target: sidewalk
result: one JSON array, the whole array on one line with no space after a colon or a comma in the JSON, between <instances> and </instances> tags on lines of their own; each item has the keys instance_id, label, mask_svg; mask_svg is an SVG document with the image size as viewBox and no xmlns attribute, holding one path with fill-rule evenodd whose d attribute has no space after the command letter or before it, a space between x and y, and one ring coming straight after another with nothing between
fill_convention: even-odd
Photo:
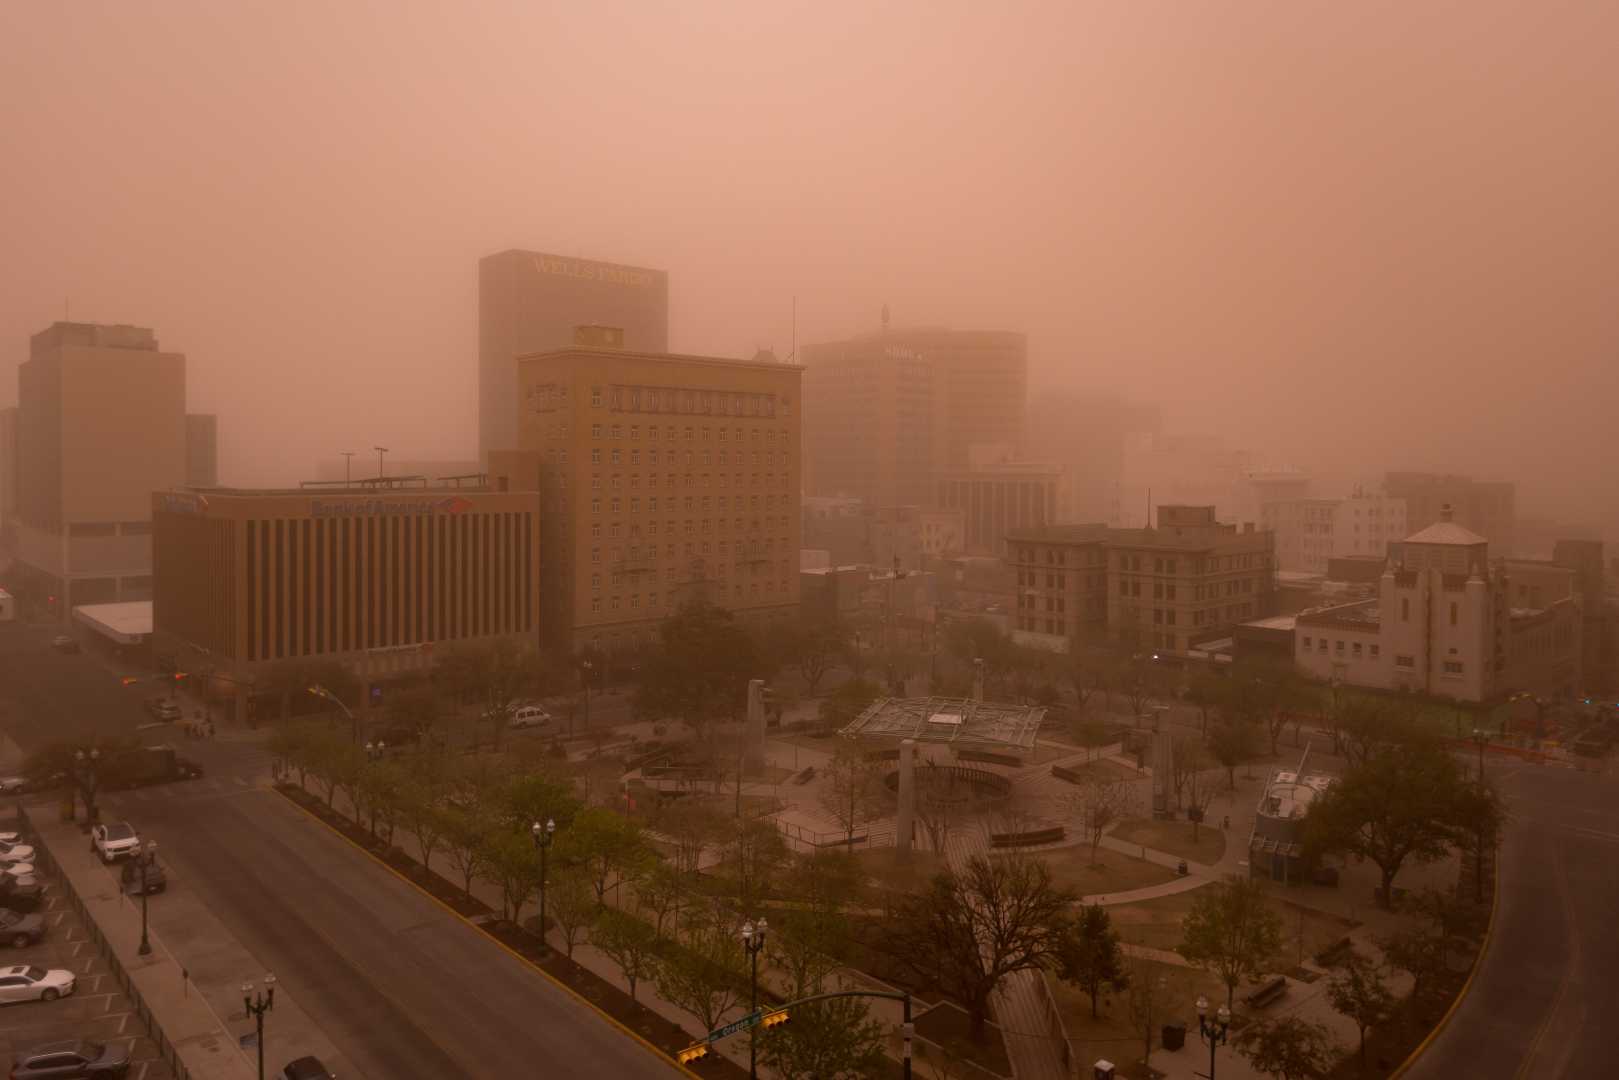
<instances>
[{"instance_id":1,"label":"sidewalk","mask_svg":"<svg viewBox=\"0 0 1619 1080\"><path fill-rule=\"evenodd\" d=\"M94 856L77 824L60 821L54 803L29 805L36 842L46 848L127 971L158 1025L175 1048L193 1080L252 1080L256 1075L256 1051L240 1046L240 1038L254 1028L241 1009L240 984L261 979L264 969L178 880L149 904L149 936L154 952L144 959L137 954L141 921L139 903L123 894L113 873ZM285 990L277 990L274 1008L273 1039L266 1047L266 1068L275 1068L304 1053L315 1053L347 1078L366 1079L341 1059L320 1031Z\"/></svg>"}]
</instances>

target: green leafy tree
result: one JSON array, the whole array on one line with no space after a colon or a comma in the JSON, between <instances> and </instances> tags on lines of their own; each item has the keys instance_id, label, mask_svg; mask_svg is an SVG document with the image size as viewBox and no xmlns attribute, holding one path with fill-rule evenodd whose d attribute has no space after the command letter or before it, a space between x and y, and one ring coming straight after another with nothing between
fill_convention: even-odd
<instances>
[{"instance_id":1,"label":"green leafy tree","mask_svg":"<svg viewBox=\"0 0 1619 1080\"><path fill-rule=\"evenodd\" d=\"M1079 987L1090 996L1092 1019L1098 1018L1098 998L1103 989L1123 989L1129 984L1129 977L1119 937L1106 910L1094 902L1084 908L1058 956L1058 974L1061 979Z\"/></svg>"},{"instance_id":2,"label":"green leafy tree","mask_svg":"<svg viewBox=\"0 0 1619 1080\"><path fill-rule=\"evenodd\" d=\"M1382 1023L1392 1015L1396 1002L1387 985L1386 968L1353 948L1339 969L1329 981L1327 989L1329 1000L1335 1010L1355 1023L1359 1037L1359 1059L1363 1070L1365 1065L1365 1037L1368 1030Z\"/></svg>"},{"instance_id":3,"label":"green leafy tree","mask_svg":"<svg viewBox=\"0 0 1619 1080\"><path fill-rule=\"evenodd\" d=\"M985 1037L990 995L1003 979L1016 972L1051 967L1057 963L1070 927L1069 909L1079 900L1077 893L1055 886L1045 864L1020 856L991 859L974 855L962 870L937 874L923 893L900 902L893 924L886 928L883 947L905 968L943 990L967 1009L971 1038L980 1043Z\"/></svg>"},{"instance_id":4,"label":"green leafy tree","mask_svg":"<svg viewBox=\"0 0 1619 1080\"><path fill-rule=\"evenodd\" d=\"M619 910L603 911L591 933L591 943L615 964L628 985L631 998L635 1001L638 982L654 973L661 942L660 933L640 919Z\"/></svg>"},{"instance_id":5,"label":"green leafy tree","mask_svg":"<svg viewBox=\"0 0 1619 1080\"><path fill-rule=\"evenodd\" d=\"M431 741L430 736L436 731L442 712L442 704L438 688L431 682L424 682L390 693L383 707L390 727L407 730L414 733L417 738Z\"/></svg>"},{"instance_id":6,"label":"green leafy tree","mask_svg":"<svg viewBox=\"0 0 1619 1080\"><path fill-rule=\"evenodd\" d=\"M1281 920L1270 904L1262 883L1239 875L1229 875L1225 881L1195 892L1190 910L1183 920L1183 940L1177 951L1192 965L1216 973L1228 989L1228 1008L1234 1000L1234 989L1243 979L1257 977L1281 947Z\"/></svg>"},{"instance_id":7,"label":"green leafy tree","mask_svg":"<svg viewBox=\"0 0 1619 1080\"><path fill-rule=\"evenodd\" d=\"M1329 1030L1323 1025L1294 1015L1248 1024L1231 1038L1235 1049L1259 1072L1280 1080L1301 1080L1325 1074L1338 1052Z\"/></svg>"},{"instance_id":8,"label":"green leafy tree","mask_svg":"<svg viewBox=\"0 0 1619 1080\"><path fill-rule=\"evenodd\" d=\"M1150 1071L1150 1059L1155 1035L1177 999L1185 1000L1179 993L1180 985L1171 986L1170 979L1148 961L1135 959L1130 964L1126 997L1126 1007L1131 1035L1143 1038L1143 1064Z\"/></svg>"},{"instance_id":9,"label":"green leafy tree","mask_svg":"<svg viewBox=\"0 0 1619 1080\"><path fill-rule=\"evenodd\" d=\"M432 855L443 842L447 825L443 789L418 771L407 774L401 789L399 803L399 822L417 842L421 862L425 872L430 868Z\"/></svg>"},{"instance_id":10,"label":"green leafy tree","mask_svg":"<svg viewBox=\"0 0 1619 1080\"><path fill-rule=\"evenodd\" d=\"M546 902L548 914L562 936L567 957L572 960L575 948L582 935L595 925L603 910L598 902L591 881L579 867L562 866L552 872L551 879L546 882Z\"/></svg>"},{"instance_id":11,"label":"green leafy tree","mask_svg":"<svg viewBox=\"0 0 1619 1080\"><path fill-rule=\"evenodd\" d=\"M691 1015L707 1030L713 1030L728 1011L737 1004L748 983L748 966L739 935L731 928L713 922L691 928L683 947L665 949L658 959L655 977L659 996Z\"/></svg>"},{"instance_id":12,"label":"green leafy tree","mask_svg":"<svg viewBox=\"0 0 1619 1080\"><path fill-rule=\"evenodd\" d=\"M393 760L383 760L376 762L368 762L363 766L357 789L359 801L366 809L370 819L369 826L371 833L391 847L395 829L399 821L406 780L405 770Z\"/></svg>"},{"instance_id":13,"label":"green leafy tree","mask_svg":"<svg viewBox=\"0 0 1619 1080\"><path fill-rule=\"evenodd\" d=\"M1435 742L1423 741L1379 751L1349 771L1313 802L1305 820L1306 847L1313 854L1335 850L1373 861L1381 870L1380 902L1385 908L1391 906L1393 882L1407 861L1430 862L1446 856L1458 836L1467 789L1454 758Z\"/></svg>"},{"instance_id":14,"label":"green leafy tree","mask_svg":"<svg viewBox=\"0 0 1619 1080\"><path fill-rule=\"evenodd\" d=\"M667 863L657 862L639 882L635 891L637 900L641 907L654 916L654 930L659 936L663 935L665 924L673 918L678 923L678 910L690 891L689 882L677 869Z\"/></svg>"},{"instance_id":15,"label":"green leafy tree","mask_svg":"<svg viewBox=\"0 0 1619 1080\"><path fill-rule=\"evenodd\" d=\"M696 874L705 851L719 843L726 832L726 820L708 804L687 799L671 803L659 809L655 829L674 844L674 863L677 870L687 874Z\"/></svg>"},{"instance_id":16,"label":"green leafy tree","mask_svg":"<svg viewBox=\"0 0 1619 1080\"><path fill-rule=\"evenodd\" d=\"M806 615L790 625L782 643L783 651L803 679L808 693L813 695L821 681L841 657L848 645L851 635L850 628L838 619Z\"/></svg>"},{"instance_id":17,"label":"green leafy tree","mask_svg":"<svg viewBox=\"0 0 1619 1080\"><path fill-rule=\"evenodd\" d=\"M528 832L498 826L489 830L483 837L482 861L487 872L500 887L502 895L502 918L520 923L522 908L536 892L540 884L538 854Z\"/></svg>"},{"instance_id":18,"label":"green leafy tree","mask_svg":"<svg viewBox=\"0 0 1619 1080\"><path fill-rule=\"evenodd\" d=\"M759 1040L759 1056L765 1066L783 1080L861 1080L882 1074L892 1067L885 1056L886 1031L882 1024L871 1017L868 1003L858 998L841 998L812 1003L793 1008L790 1023L762 1030Z\"/></svg>"},{"instance_id":19,"label":"green leafy tree","mask_svg":"<svg viewBox=\"0 0 1619 1080\"><path fill-rule=\"evenodd\" d=\"M1097 750L1109 744L1112 739L1112 732L1109 726L1102 718L1082 713L1071 722L1070 728L1071 733L1076 742L1087 751L1087 761L1094 761Z\"/></svg>"},{"instance_id":20,"label":"green leafy tree","mask_svg":"<svg viewBox=\"0 0 1619 1080\"><path fill-rule=\"evenodd\" d=\"M578 813L567 830L558 834L557 853L560 860L578 866L595 891L598 906L605 906L605 893L614 883L635 880L650 868L654 856L638 823L612 810L593 806Z\"/></svg>"},{"instance_id":21,"label":"green leafy tree","mask_svg":"<svg viewBox=\"0 0 1619 1080\"><path fill-rule=\"evenodd\" d=\"M773 925L767 944L774 967L787 977L791 998L796 999L823 991L827 980L838 970L846 953L848 937L846 914L849 905L859 894L863 874L854 858L841 852L821 851L796 859L783 881L783 893L794 901L772 915Z\"/></svg>"},{"instance_id":22,"label":"green leafy tree","mask_svg":"<svg viewBox=\"0 0 1619 1080\"><path fill-rule=\"evenodd\" d=\"M704 603L692 603L683 607L660 625L660 645L644 661L633 702L636 715L647 719L681 719L699 731L699 740L704 742L710 725L718 719L737 721L745 707L747 684L751 678L762 677L760 654L754 639L737 623L729 611Z\"/></svg>"},{"instance_id":23,"label":"green leafy tree","mask_svg":"<svg viewBox=\"0 0 1619 1080\"><path fill-rule=\"evenodd\" d=\"M723 856L723 864L733 884L737 901L746 908L765 894L771 876L785 861L789 854L786 843L777 827L769 820L737 818L732 821Z\"/></svg>"},{"instance_id":24,"label":"green leafy tree","mask_svg":"<svg viewBox=\"0 0 1619 1080\"><path fill-rule=\"evenodd\" d=\"M544 770L516 773L497 785L493 795L493 811L498 821L510 829L528 831L533 824L554 820L560 828L567 828L579 809L579 800L574 796L571 780Z\"/></svg>"},{"instance_id":25,"label":"green leafy tree","mask_svg":"<svg viewBox=\"0 0 1619 1080\"><path fill-rule=\"evenodd\" d=\"M362 689L359 680L347 665L335 661L307 658L281 660L269 666L254 683L254 694L277 702L280 719L284 722L294 716L337 711L330 703L308 693L310 686L323 686L352 710L359 708ZM341 718L346 727L348 719Z\"/></svg>"},{"instance_id":26,"label":"green leafy tree","mask_svg":"<svg viewBox=\"0 0 1619 1080\"><path fill-rule=\"evenodd\" d=\"M478 804L467 807L446 807L442 813L442 843L448 858L462 878L464 892L469 902L471 898L470 886L473 879L487 868L487 838L494 825L485 808Z\"/></svg>"},{"instance_id":27,"label":"green leafy tree","mask_svg":"<svg viewBox=\"0 0 1619 1080\"><path fill-rule=\"evenodd\" d=\"M1251 726L1238 718L1217 723L1210 732L1208 740L1208 752L1227 772L1229 789L1234 791L1234 769L1250 760L1253 755L1253 739Z\"/></svg>"}]
</instances>

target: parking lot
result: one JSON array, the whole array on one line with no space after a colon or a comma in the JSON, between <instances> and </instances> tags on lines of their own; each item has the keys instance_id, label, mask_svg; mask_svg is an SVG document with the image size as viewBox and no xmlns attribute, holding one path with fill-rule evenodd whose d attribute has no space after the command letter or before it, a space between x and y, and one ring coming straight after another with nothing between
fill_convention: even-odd
<instances>
[{"instance_id":1,"label":"parking lot","mask_svg":"<svg viewBox=\"0 0 1619 1080\"><path fill-rule=\"evenodd\" d=\"M0 1062L9 1068L15 1054L43 1043L70 1038L85 1038L104 1043L130 1045L133 1058L128 1080L171 1080L173 1073L161 1059L127 995L94 944L73 905L65 899L59 880L41 875L48 888L40 911L47 925L43 941L24 948L0 947L0 966L25 964L73 971L77 981L73 995L51 1002L35 1001L0 1005Z\"/></svg>"}]
</instances>

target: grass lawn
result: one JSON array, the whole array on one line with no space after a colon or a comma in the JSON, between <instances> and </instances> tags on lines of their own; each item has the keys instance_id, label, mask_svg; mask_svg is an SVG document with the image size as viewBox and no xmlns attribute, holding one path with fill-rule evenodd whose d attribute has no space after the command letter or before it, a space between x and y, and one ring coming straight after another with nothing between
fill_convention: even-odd
<instances>
[{"instance_id":1,"label":"grass lawn","mask_svg":"<svg viewBox=\"0 0 1619 1080\"><path fill-rule=\"evenodd\" d=\"M1182 941L1182 921L1202 890L1193 890L1139 902L1112 906L1107 909L1123 941L1139 945L1173 951ZM1298 964L1301 927L1306 961L1319 949L1342 938L1355 924L1338 916L1273 899L1273 906L1281 920L1281 949L1273 964L1276 971L1286 971Z\"/></svg>"},{"instance_id":2,"label":"grass lawn","mask_svg":"<svg viewBox=\"0 0 1619 1080\"><path fill-rule=\"evenodd\" d=\"M1052 979L1051 985L1067 1032L1074 1045L1077 1060L1085 1068L1101 1057L1116 1063L1119 1078L1143 1078L1149 1075L1142 1067L1143 1035L1132 1030L1127 992L1105 991L1098 1000L1098 1019L1092 1020L1090 996L1075 986ZM1149 960L1132 961L1131 978L1164 979L1165 1008L1162 1016L1153 1018L1152 1035L1155 1054L1160 1051L1161 1028L1167 1023L1183 1023L1189 1025L1188 1041L1197 1044L1195 1001L1199 994L1206 994L1213 1001L1224 1001L1224 988L1217 977L1193 969Z\"/></svg>"},{"instance_id":3,"label":"grass lawn","mask_svg":"<svg viewBox=\"0 0 1619 1080\"><path fill-rule=\"evenodd\" d=\"M932 876L947 868L945 858L930 851L915 849L903 858L895 848L876 848L856 851L855 858L872 880L882 887L893 891L908 892L920 890Z\"/></svg>"},{"instance_id":4,"label":"grass lawn","mask_svg":"<svg viewBox=\"0 0 1619 1080\"><path fill-rule=\"evenodd\" d=\"M1160 821L1138 818L1124 821L1112 831L1112 835L1121 840L1208 865L1216 864L1224 854L1226 839L1217 821L1212 827L1205 825L1197 827L1197 838L1194 843L1194 827L1192 823L1179 821Z\"/></svg>"},{"instance_id":5,"label":"grass lawn","mask_svg":"<svg viewBox=\"0 0 1619 1080\"><path fill-rule=\"evenodd\" d=\"M1092 853L1088 844L1039 852L1036 857L1049 868L1056 883L1077 890L1083 895L1120 892L1170 881L1176 876L1172 870L1104 847L1097 849L1093 865Z\"/></svg>"}]
</instances>

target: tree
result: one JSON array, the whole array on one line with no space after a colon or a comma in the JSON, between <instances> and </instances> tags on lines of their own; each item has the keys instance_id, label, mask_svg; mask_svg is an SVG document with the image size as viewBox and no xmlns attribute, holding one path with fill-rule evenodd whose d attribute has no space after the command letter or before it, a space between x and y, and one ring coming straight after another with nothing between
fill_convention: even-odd
<instances>
[{"instance_id":1,"label":"tree","mask_svg":"<svg viewBox=\"0 0 1619 1080\"><path fill-rule=\"evenodd\" d=\"M704 851L718 841L723 832L725 823L721 815L706 804L687 799L673 803L660 810L655 828L675 845L674 858L675 867L682 873L696 874Z\"/></svg>"},{"instance_id":2,"label":"tree","mask_svg":"<svg viewBox=\"0 0 1619 1080\"><path fill-rule=\"evenodd\" d=\"M1334 692L1336 700L1329 714L1337 747L1352 767L1362 765L1378 753L1402 743L1408 732L1392 702L1361 693L1339 690Z\"/></svg>"},{"instance_id":3,"label":"tree","mask_svg":"<svg viewBox=\"0 0 1619 1080\"><path fill-rule=\"evenodd\" d=\"M1094 761L1096 751L1110 742L1112 734L1108 724L1101 718L1082 713L1071 722L1071 734L1078 743L1087 750L1087 761Z\"/></svg>"},{"instance_id":4,"label":"tree","mask_svg":"<svg viewBox=\"0 0 1619 1080\"><path fill-rule=\"evenodd\" d=\"M528 832L534 824L554 820L560 828L568 828L581 805L574 795L571 781L542 768L538 771L527 771L514 774L493 785L491 793L492 812L501 824L512 830Z\"/></svg>"},{"instance_id":5,"label":"tree","mask_svg":"<svg viewBox=\"0 0 1619 1080\"><path fill-rule=\"evenodd\" d=\"M1227 772L1229 789L1234 791L1234 769L1248 761L1253 754L1251 727L1241 720L1227 720L1216 724L1211 731L1208 742L1208 751Z\"/></svg>"},{"instance_id":6,"label":"tree","mask_svg":"<svg viewBox=\"0 0 1619 1080\"><path fill-rule=\"evenodd\" d=\"M535 651L508 638L502 637L479 643L464 644L451 649L438 661L437 668L442 682L451 687L459 698L476 700L483 708L483 718L492 723L494 748L500 749L503 732L522 696L538 688L540 665Z\"/></svg>"},{"instance_id":7,"label":"tree","mask_svg":"<svg viewBox=\"0 0 1619 1080\"><path fill-rule=\"evenodd\" d=\"M424 775L420 769L409 772L403 782L399 800L399 815L401 824L417 840L424 872L430 867L432 855L442 841L446 824L443 803L443 790L432 776Z\"/></svg>"},{"instance_id":8,"label":"tree","mask_svg":"<svg viewBox=\"0 0 1619 1080\"><path fill-rule=\"evenodd\" d=\"M831 730L840 729L860 716L882 694L881 687L860 677L842 683L818 704L818 718L822 729Z\"/></svg>"},{"instance_id":9,"label":"tree","mask_svg":"<svg viewBox=\"0 0 1619 1080\"><path fill-rule=\"evenodd\" d=\"M1258 977L1281 945L1281 919L1271 907L1261 882L1238 875L1230 875L1225 881L1195 892L1190 910L1183 920L1183 941L1177 950L1190 964L1217 973L1228 990L1228 1007L1233 1003L1235 986L1245 977Z\"/></svg>"},{"instance_id":10,"label":"tree","mask_svg":"<svg viewBox=\"0 0 1619 1080\"><path fill-rule=\"evenodd\" d=\"M636 715L647 719L682 719L698 731L699 742L706 742L707 727L717 719L737 720L744 710L748 680L762 676L758 650L752 637L735 620L729 611L701 602L687 604L660 625L660 645L644 660L633 703Z\"/></svg>"},{"instance_id":11,"label":"tree","mask_svg":"<svg viewBox=\"0 0 1619 1080\"><path fill-rule=\"evenodd\" d=\"M540 885L538 854L527 830L519 831L508 828L492 828L483 837L483 864L502 890L502 918L519 923L521 910Z\"/></svg>"},{"instance_id":12,"label":"tree","mask_svg":"<svg viewBox=\"0 0 1619 1080\"><path fill-rule=\"evenodd\" d=\"M1080 782L1070 799L1072 807L1079 818L1082 832L1090 844L1092 865L1096 865L1100 841L1105 832L1123 817L1128 807L1130 792L1126 780L1109 772L1103 772L1099 766L1090 766L1080 776Z\"/></svg>"},{"instance_id":13,"label":"tree","mask_svg":"<svg viewBox=\"0 0 1619 1080\"><path fill-rule=\"evenodd\" d=\"M635 891L636 897L641 906L653 914L655 934L662 936L666 920L673 914L677 914L679 906L688 889L687 884L678 870L666 863L657 862L639 882Z\"/></svg>"},{"instance_id":14,"label":"tree","mask_svg":"<svg viewBox=\"0 0 1619 1080\"><path fill-rule=\"evenodd\" d=\"M1302 1080L1322 1074L1331 1066L1337 1048L1329 1030L1324 1025L1294 1016L1285 1016L1250 1024L1238 1031L1232 1041L1236 1050L1246 1058L1255 1070L1280 1080Z\"/></svg>"},{"instance_id":15,"label":"tree","mask_svg":"<svg viewBox=\"0 0 1619 1080\"><path fill-rule=\"evenodd\" d=\"M1206 738L1208 734L1209 711L1220 703L1225 684L1225 676L1207 672L1200 672L1192 677L1184 695L1184 701L1198 708L1200 717L1200 732Z\"/></svg>"},{"instance_id":16,"label":"tree","mask_svg":"<svg viewBox=\"0 0 1619 1080\"><path fill-rule=\"evenodd\" d=\"M324 687L351 709L358 706L361 692L360 682L347 665L328 660L302 658L281 660L270 666L254 683L254 694L278 700L280 718L284 722L293 716L337 710L329 703L308 693L309 687L317 685Z\"/></svg>"},{"instance_id":17,"label":"tree","mask_svg":"<svg viewBox=\"0 0 1619 1080\"><path fill-rule=\"evenodd\" d=\"M1391 906L1393 881L1407 860L1425 862L1442 858L1456 839L1467 792L1454 758L1434 741L1421 741L1379 751L1349 771L1313 802L1305 820L1306 849L1312 853L1340 851L1373 861L1383 873L1379 899L1384 908Z\"/></svg>"},{"instance_id":18,"label":"tree","mask_svg":"<svg viewBox=\"0 0 1619 1080\"><path fill-rule=\"evenodd\" d=\"M883 806L883 762L869 759L857 745L847 740L840 740L832 759L823 769L819 797L821 806L835 819L846 835L848 846L852 852L856 832L878 816Z\"/></svg>"},{"instance_id":19,"label":"tree","mask_svg":"<svg viewBox=\"0 0 1619 1080\"><path fill-rule=\"evenodd\" d=\"M775 968L787 976L791 999L797 999L823 991L827 979L840 967L848 932L844 912L858 892L863 875L854 857L836 851L818 851L796 860L785 878L783 892L796 901L771 915L774 921L767 945Z\"/></svg>"},{"instance_id":20,"label":"tree","mask_svg":"<svg viewBox=\"0 0 1619 1080\"><path fill-rule=\"evenodd\" d=\"M1387 1019L1393 1012L1395 1000L1386 983L1386 968L1352 948L1339 971L1330 979L1327 989L1332 1008L1355 1023L1359 1036L1359 1056L1362 1069L1365 1064L1365 1036L1367 1031Z\"/></svg>"},{"instance_id":21,"label":"tree","mask_svg":"<svg viewBox=\"0 0 1619 1080\"><path fill-rule=\"evenodd\" d=\"M1199 839L1201 826L1207 815L1207 811L1217 791L1217 774L1212 770L1191 773L1187 781L1187 813L1193 824L1193 840L1195 845Z\"/></svg>"},{"instance_id":22,"label":"tree","mask_svg":"<svg viewBox=\"0 0 1619 1080\"><path fill-rule=\"evenodd\" d=\"M602 911L592 887L592 883L581 869L565 865L554 871L546 887L546 900L547 912L557 926L563 938L567 958L572 959L575 947L581 935L595 923Z\"/></svg>"},{"instance_id":23,"label":"tree","mask_svg":"<svg viewBox=\"0 0 1619 1080\"><path fill-rule=\"evenodd\" d=\"M796 665L809 694L813 695L821 681L845 650L850 638L850 628L834 617L821 617L805 615L792 625L784 643L790 658Z\"/></svg>"},{"instance_id":24,"label":"tree","mask_svg":"<svg viewBox=\"0 0 1619 1080\"><path fill-rule=\"evenodd\" d=\"M1432 984L1449 969L1453 954L1482 936L1485 922L1484 913L1477 904L1448 891L1425 889L1412 900L1408 908L1420 918L1418 922L1387 937L1378 939L1377 944L1390 964L1409 973L1414 979L1409 1001L1414 1009Z\"/></svg>"},{"instance_id":25,"label":"tree","mask_svg":"<svg viewBox=\"0 0 1619 1080\"><path fill-rule=\"evenodd\" d=\"M1104 908L1094 903L1084 907L1058 958L1058 974L1061 979L1074 984L1090 995L1092 1019L1098 1017L1098 999L1101 991L1108 988L1119 990L1128 986L1129 980L1119 936L1112 926L1110 917Z\"/></svg>"},{"instance_id":26,"label":"tree","mask_svg":"<svg viewBox=\"0 0 1619 1080\"><path fill-rule=\"evenodd\" d=\"M487 865L487 837L493 825L483 807L475 805L467 807L446 807L442 814L442 838L446 852L452 864L463 878L463 886L467 899L471 900L470 883Z\"/></svg>"},{"instance_id":27,"label":"tree","mask_svg":"<svg viewBox=\"0 0 1619 1080\"><path fill-rule=\"evenodd\" d=\"M407 778L403 769L394 761L384 760L376 762L368 762L363 766L357 790L360 801L367 809L370 820L370 832L391 847L395 828L398 822Z\"/></svg>"},{"instance_id":28,"label":"tree","mask_svg":"<svg viewBox=\"0 0 1619 1080\"><path fill-rule=\"evenodd\" d=\"M889 1066L884 1050L887 1035L883 1025L871 1017L868 1003L858 998L841 998L817 1002L793 1008L790 1023L763 1030L759 1038L759 1055L764 1065L783 1080L858 1080L882 1074Z\"/></svg>"},{"instance_id":29,"label":"tree","mask_svg":"<svg viewBox=\"0 0 1619 1080\"><path fill-rule=\"evenodd\" d=\"M1473 898L1476 903L1483 903L1487 894L1486 887L1485 868L1499 832L1508 819L1508 812L1497 790L1488 779L1480 779L1464 785L1456 806L1456 824L1474 864Z\"/></svg>"},{"instance_id":30,"label":"tree","mask_svg":"<svg viewBox=\"0 0 1619 1080\"><path fill-rule=\"evenodd\" d=\"M435 730L442 712L439 690L430 682L425 682L400 689L390 694L384 707L390 727L411 731L418 739L427 738Z\"/></svg>"},{"instance_id":31,"label":"tree","mask_svg":"<svg viewBox=\"0 0 1619 1080\"><path fill-rule=\"evenodd\" d=\"M968 1010L971 1037L979 1043L985 1038L989 997L1003 978L1016 972L1054 966L1070 928L1069 908L1079 900L1075 892L1054 886L1047 866L1021 855L993 859L973 855L964 869L936 874L923 894L903 900L883 945L900 964L955 998Z\"/></svg>"},{"instance_id":32,"label":"tree","mask_svg":"<svg viewBox=\"0 0 1619 1080\"><path fill-rule=\"evenodd\" d=\"M789 853L784 839L773 821L738 818L732 821L724 853L723 863L732 875L737 902L747 907L762 894L773 871L785 861Z\"/></svg>"},{"instance_id":33,"label":"tree","mask_svg":"<svg viewBox=\"0 0 1619 1080\"><path fill-rule=\"evenodd\" d=\"M1150 1058L1154 1036L1162 1019L1177 996L1169 984L1168 978L1146 960L1133 960L1130 965L1126 1002L1131 1034L1143 1038L1143 1063L1150 1071Z\"/></svg>"},{"instance_id":34,"label":"tree","mask_svg":"<svg viewBox=\"0 0 1619 1080\"><path fill-rule=\"evenodd\" d=\"M734 929L716 922L693 928L683 946L666 950L659 958L656 967L656 984L660 997L691 1015L708 1031L717 1027L721 1018L737 1003L748 981L748 966L739 935Z\"/></svg>"},{"instance_id":35,"label":"tree","mask_svg":"<svg viewBox=\"0 0 1619 1080\"><path fill-rule=\"evenodd\" d=\"M1190 777L1204 766L1205 749L1196 738L1184 736L1172 736L1170 745L1171 787L1175 806L1179 808L1184 805L1183 799Z\"/></svg>"},{"instance_id":36,"label":"tree","mask_svg":"<svg viewBox=\"0 0 1619 1080\"><path fill-rule=\"evenodd\" d=\"M616 882L635 879L649 869L653 855L638 824L614 811L603 808L590 808L579 812L566 832L559 834L557 845L559 859L580 867L595 891L599 906L605 906L605 891Z\"/></svg>"},{"instance_id":37,"label":"tree","mask_svg":"<svg viewBox=\"0 0 1619 1080\"><path fill-rule=\"evenodd\" d=\"M610 910L602 913L591 935L591 943L618 967L628 985L631 998L635 1000L638 981L653 974L661 939L659 934L645 922L621 911Z\"/></svg>"}]
</instances>

